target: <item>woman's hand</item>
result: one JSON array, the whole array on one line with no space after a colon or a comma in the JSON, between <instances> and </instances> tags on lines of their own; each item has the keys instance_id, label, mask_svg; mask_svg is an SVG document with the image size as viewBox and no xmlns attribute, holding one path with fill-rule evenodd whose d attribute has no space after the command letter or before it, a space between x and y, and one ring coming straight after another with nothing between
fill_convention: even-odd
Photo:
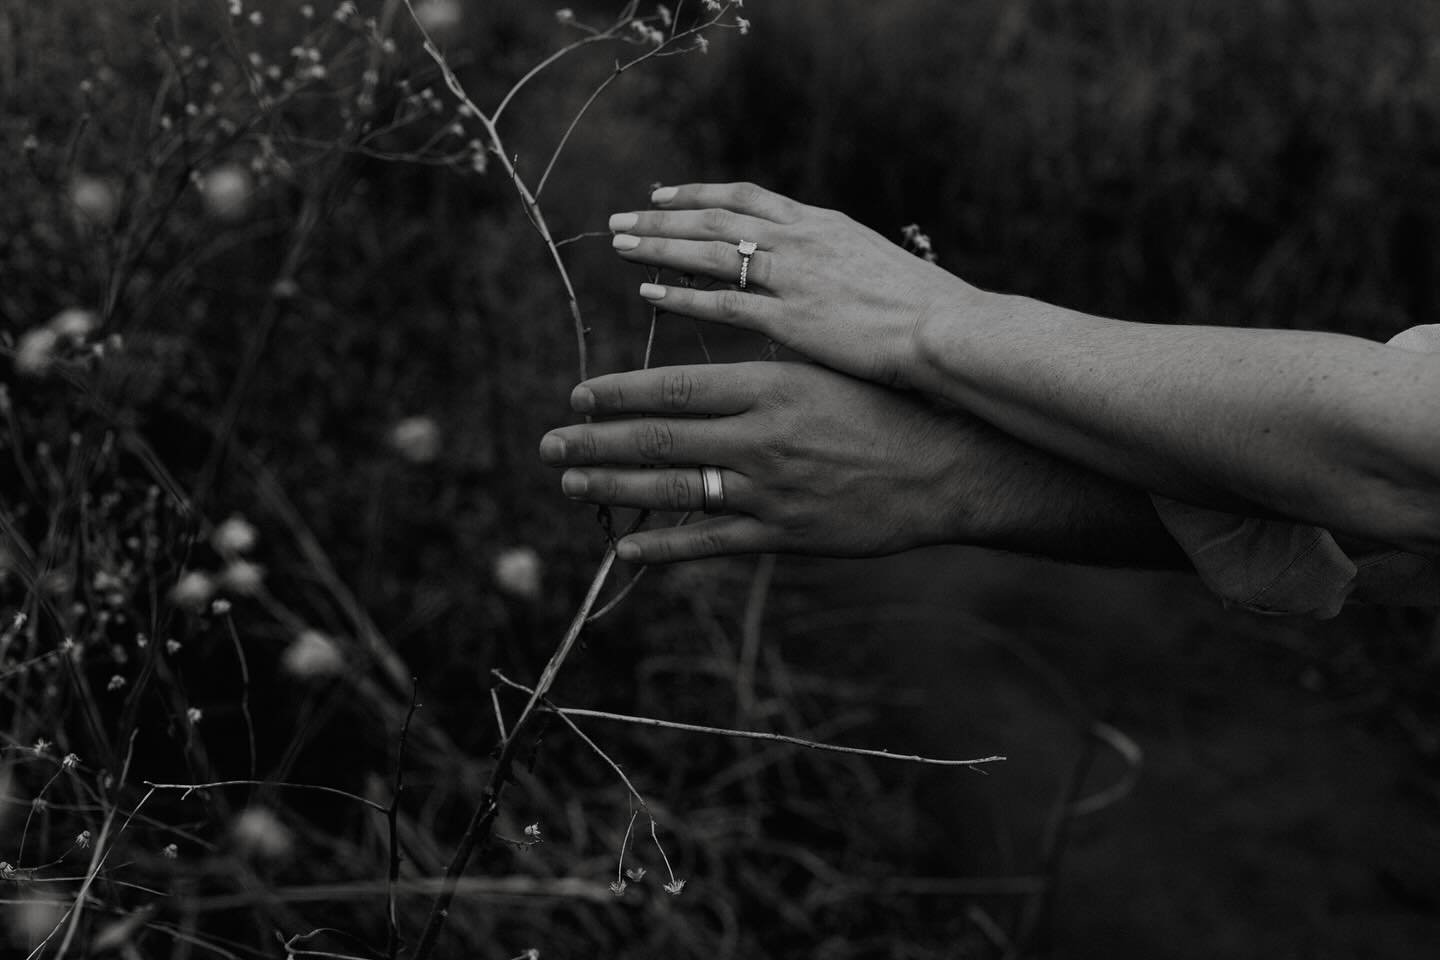
<instances>
[{"instance_id":1,"label":"woman's hand","mask_svg":"<svg viewBox=\"0 0 1440 960\"><path fill-rule=\"evenodd\" d=\"M808 206L750 184L691 184L657 189L651 198L659 210L616 214L610 219L614 247L625 259L683 273L707 275L728 284L738 284L742 263L738 242L753 242L757 249L748 263L746 289L697 290L686 286L643 284L640 293L664 311L757 331L815 360L863 379L894 386L913 386L917 357L916 331L940 308L949 316L982 292L838 212Z\"/></svg>"},{"instance_id":2,"label":"woman's hand","mask_svg":"<svg viewBox=\"0 0 1440 960\"><path fill-rule=\"evenodd\" d=\"M673 367L600 376L578 386L570 398L576 411L613 419L555 429L541 441L541 457L550 465L567 467L561 486L569 497L612 506L699 512L704 506L700 465L720 467L726 512L682 527L650 530L630 535L619 543L622 559L653 563L737 553L794 552L836 556L881 555L928 543L965 539L973 533L969 507L957 500L965 485L956 481L963 459L974 456L983 426L962 414L943 413L924 401L816 366L779 361Z\"/></svg>"}]
</instances>

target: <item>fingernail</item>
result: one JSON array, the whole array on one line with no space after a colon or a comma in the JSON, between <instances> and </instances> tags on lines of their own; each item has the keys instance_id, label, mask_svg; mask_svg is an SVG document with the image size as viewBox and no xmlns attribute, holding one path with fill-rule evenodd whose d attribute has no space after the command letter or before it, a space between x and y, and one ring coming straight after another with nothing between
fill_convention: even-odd
<instances>
[{"instance_id":1,"label":"fingernail","mask_svg":"<svg viewBox=\"0 0 1440 960\"><path fill-rule=\"evenodd\" d=\"M582 385L574 388L570 397L570 401L573 411L581 413L590 413L595 409L596 399L592 391L587 387Z\"/></svg>"},{"instance_id":2,"label":"fingernail","mask_svg":"<svg viewBox=\"0 0 1440 960\"><path fill-rule=\"evenodd\" d=\"M634 213L617 213L610 217L608 223L609 229L613 232L621 232L629 230L635 227L638 222L638 215Z\"/></svg>"},{"instance_id":3,"label":"fingernail","mask_svg":"<svg viewBox=\"0 0 1440 960\"><path fill-rule=\"evenodd\" d=\"M638 290L643 299L658 300L663 298L667 292L664 286L652 283L643 283Z\"/></svg>"},{"instance_id":4,"label":"fingernail","mask_svg":"<svg viewBox=\"0 0 1440 960\"><path fill-rule=\"evenodd\" d=\"M562 460L564 456L565 446L562 438L552 433L542 438L539 452L542 460L553 463Z\"/></svg>"},{"instance_id":5,"label":"fingernail","mask_svg":"<svg viewBox=\"0 0 1440 960\"><path fill-rule=\"evenodd\" d=\"M651 193L651 202L655 204L662 204L667 203L674 199L677 193L677 188L672 186L658 188Z\"/></svg>"},{"instance_id":6,"label":"fingernail","mask_svg":"<svg viewBox=\"0 0 1440 960\"><path fill-rule=\"evenodd\" d=\"M565 473L562 477L562 490L565 495L571 497L579 497L584 495L588 488L588 481L585 474L572 470Z\"/></svg>"},{"instance_id":7,"label":"fingernail","mask_svg":"<svg viewBox=\"0 0 1440 960\"><path fill-rule=\"evenodd\" d=\"M639 547L630 541L621 540L616 547L616 552L619 559L627 561L638 561L641 557L641 551Z\"/></svg>"},{"instance_id":8,"label":"fingernail","mask_svg":"<svg viewBox=\"0 0 1440 960\"><path fill-rule=\"evenodd\" d=\"M612 239L612 245L615 250L626 251L632 250L638 246L641 239L633 235L623 234L616 234Z\"/></svg>"}]
</instances>

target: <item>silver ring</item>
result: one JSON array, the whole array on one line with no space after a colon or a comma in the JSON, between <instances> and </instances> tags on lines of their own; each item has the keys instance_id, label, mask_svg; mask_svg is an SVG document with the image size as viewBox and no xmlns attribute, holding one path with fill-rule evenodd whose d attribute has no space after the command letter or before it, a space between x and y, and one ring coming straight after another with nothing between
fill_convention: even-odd
<instances>
[{"instance_id":1,"label":"silver ring","mask_svg":"<svg viewBox=\"0 0 1440 960\"><path fill-rule=\"evenodd\" d=\"M741 263L738 287L743 290L747 288L748 280L748 271L751 257L758 251L756 242L742 240L737 245L737 251L741 259Z\"/></svg>"},{"instance_id":2,"label":"silver ring","mask_svg":"<svg viewBox=\"0 0 1440 960\"><path fill-rule=\"evenodd\" d=\"M702 508L705 513L717 513L723 511L725 506L725 497L722 474L719 466L705 465L700 467L702 486Z\"/></svg>"}]
</instances>

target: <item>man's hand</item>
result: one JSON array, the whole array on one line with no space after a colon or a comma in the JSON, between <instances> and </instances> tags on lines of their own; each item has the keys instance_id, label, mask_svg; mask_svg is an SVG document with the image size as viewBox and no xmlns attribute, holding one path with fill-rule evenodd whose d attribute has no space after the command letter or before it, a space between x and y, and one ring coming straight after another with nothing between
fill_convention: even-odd
<instances>
[{"instance_id":1,"label":"man's hand","mask_svg":"<svg viewBox=\"0 0 1440 960\"><path fill-rule=\"evenodd\" d=\"M604 420L552 430L541 443L541 458L552 466L567 467L561 486L569 497L599 504L670 511L704 509L700 465L721 468L726 512L685 526L638 532L620 541L621 558L649 564L736 553L794 552L834 556L879 555L939 542L975 543L1106 562L1174 562L1175 553L1143 495L1111 484L1018 443L969 415L816 366L777 361L673 367L601 376L576 387L571 406Z\"/></svg>"}]
</instances>

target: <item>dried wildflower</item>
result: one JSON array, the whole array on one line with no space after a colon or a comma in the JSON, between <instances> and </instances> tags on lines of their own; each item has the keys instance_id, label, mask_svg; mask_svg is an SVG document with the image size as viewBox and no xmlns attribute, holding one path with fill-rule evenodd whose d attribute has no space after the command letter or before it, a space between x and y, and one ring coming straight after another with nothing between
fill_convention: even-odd
<instances>
[{"instance_id":1,"label":"dried wildflower","mask_svg":"<svg viewBox=\"0 0 1440 960\"><path fill-rule=\"evenodd\" d=\"M415 17L426 30L439 32L453 29L459 25L463 17L463 10L458 0L423 0L414 7Z\"/></svg>"},{"instance_id":2,"label":"dried wildflower","mask_svg":"<svg viewBox=\"0 0 1440 960\"><path fill-rule=\"evenodd\" d=\"M189 707L186 712L187 721L193 726L199 724L203 717L203 712L200 708L194 707Z\"/></svg>"},{"instance_id":3,"label":"dried wildflower","mask_svg":"<svg viewBox=\"0 0 1440 960\"><path fill-rule=\"evenodd\" d=\"M243 554L249 552L257 544L258 536L255 527L238 514L232 516L216 527L211 536L211 542L217 551L223 553Z\"/></svg>"},{"instance_id":4,"label":"dried wildflower","mask_svg":"<svg viewBox=\"0 0 1440 960\"><path fill-rule=\"evenodd\" d=\"M88 849L91 843L92 837L90 831L84 829L75 837L74 846L79 849Z\"/></svg>"},{"instance_id":5,"label":"dried wildflower","mask_svg":"<svg viewBox=\"0 0 1440 960\"><path fill-rule=\"evenodd\" d=\"M15 351L14 362L17 371L23 375L37 376L46 372L54 361L56 350L60 342L59 336L52 330L45 326L27 331L21 336Z\"/></svg>"},{"instance_id":6,"label":"dried wildflower","mask_svg":"<svg viewBox=\"0 0 1440 960\"><path fill-rule=\"evenodd\" d=\"M161 854L167 859L174 860L178 858L178 847L176 843L171 843L162 848Z\"/></svg>"},{"instance_id":7,"label":"dried wildflower","mask_svg":"<svg viewBox=\"0 0 1440 960\"><path fill-rule=\"evenodd\" d=\"M69 184L68 197L76 222L83 226L108 227L115 222L121 209L117 190L113 182L107 179L90 175L81 174L74 177Z\"/></svg>"},{"instance_id":8,"label":"dried wildflower","mask_svg":"<svg viewBox=\"0 0 1440 960\"><path fill-rule=\"evenodd\" d=\"M391 428L388 438L389 445L406 459L414 463L428 463L437 458L441 448L441 435L439 427L435 420L427 416L413 416L401 420Z\"/></svg>"},{"instance_id":9,"label":"dried wildflower","mask_svg":"<svg viewBox=\"0 0 1440 960\"><path fill-rule=\"evenodd\" d=\"M65 755L61 762L62 769L71 770L76 768L80 762L78 756L72 752Z\"/></svg>"},{"instance_id":10,"label":"dried wildflower","mask_svg":"<svg viewBox=\"0 0 1440 960\"><path fill-rule=\"evenodd\" d=\"M665 884L662 889L667 893L673 896L677 896L682 892L687 881L683 879L675 879Z\"/></svg>"},{"instance_id":11,"label":"dried wildflower","mask_svg":"<svg viewBox=\"0 0 1440 960\"><path fill-rule=\"evenodd\" d=\"M492 571L497 585L504 593L530 601L539 600L542 588L542 563L537 551L527 546L506 549L495 558Z\"/></svg>"},{"instance_id":12,"label":"dried wildflower","mask_svg":"<svg viewBox=\"0 0 1440 960\"><path fill-rule=\"evenodd\" d=\"M112 692L118 691L124 688L126 684L126 680L123 676L116 674L111 677L107 684L107 691Z\"/></svg>"},{"instance_id":13,"label":"dried wildflower","mask_svg":"<svg viewBox=\"0 0 1440 960\"><path fill-rule=\"evenodd\" d=\"M526 826L523 831L525 836L535 842L542 842L541 830L538 822Z\"/></svg>"},{"instance_id":14,"label":"dried wildflower","mask_svg":"<svg viewBox=\"0 0 1440 960\"><path fill-rule=\"evenodd\" d=\"M47 327L59 337L77 343L83 341L95 331L99 325L99 317L95 312L79 308L68 308L59 312L48 321Z\"/></svg>"},{"instance_id":15,"label":"dried wildflower","mask_svg":"<svg viewBox=\"0 0 1440 960\"><path fill-rule=\"evenodd\" d=\"M249 212L254 189L252 177L246 168L236 163L227 163L213 168L202 175L197 185L208 213L218 219L233 222L244 218Z\"/></svg>"},{"instance_id":16,"label":"dried wildflower","mask_svg":"<svg viewBox=\"0 0 1440 960\"><path fill-rule=\"evenodd\" d=\"M168 638L165 643L165 647L168 654L173 656L179 652L182 648L182 644L173 638Z\"/></svg>"},{"instance_id":17,"label":"dried wildflower","mask_svg":"<svg viewBox=\"0 0 1440 960\"><path fill-rule=\"evenodd\" d=\"M315 630L305 630L287 647L281 658L284 669L293 676L303 679L328 677L337 675L344 671L346 665L342 650L336 642L325 634Z\"/></svg>"},{"instance_id":18,"label":"dried wildflower","mask_svg":"<svg viewBox=\"0 0 1440 960\"><path fill-rule=\"evenodd\" d=\"M638 882L643 879L647 872L643 866L638 866L633 868L630 868L625 871L626 875L631 881Z\"/></svg>"},{"instance_id":19,"label":"dried wildflower","mask_svg":"<svg viewBox=\"0 0 1440 960\"><path fill-rule=\"evenodd\" d=\"M628 885L625 880L622 879L610 882L609 886L611 893L618 897L624 894Z\"/></svg>"},{"instance_id":20,"label":"dried wildflower","mask_svg":"<svg viewBox=\"0 0 1440 960\"><path fill-rule=\"evenodd\" d=\"M36 740L31 749L36 756L42 756L49 752L52 746L51 742L43 738L40 738Z\"/></svg>"},{"instance_id":21,"label":"dried wildflower","mask_svg":"<svg viewBox=\"0 0 1440 960\"><path fill-rule=\"evenodd\" d=\"M736 18L735 24L741 36L748 35L751 27L751 22L745 18Z\"/></svg>"},{"instance_id":22,"label":"dried wildflower","mask_svg":"<svg viewBox=\"0 0 1440 960\"><path fill-rule=\"evenodd\" d=\"M231 835L241 853L252 858L272 861L286 858L294 846L293 834L274 813L264 807L249 807L237 817L231 827Z\"/></svg>"},{"instance_id":23,"label":"dried wildflower","mask_svg":"<svg viewBox=\"0 0 1440 960\"><path fill-rule=\"evenodd\" d=\"M220 584L223 588L236 594L248 596L258 594L263 586L264 568L260 565L244 560L235 560L227 565L221 573L219 579Z\"/></svg>"},{"instance_id":24,"label":"dried wildflower","mask_svg":"<svg viewBox=\"0 0 1440 960\"><path fill-rule=\"evenodd\" d=\"M208 575L198 571L191 571L184 574L170 591L170 599L176 604L196 612L203 610L213 596L216 588L214 583Z\"/></svg>"}]
</instances>

